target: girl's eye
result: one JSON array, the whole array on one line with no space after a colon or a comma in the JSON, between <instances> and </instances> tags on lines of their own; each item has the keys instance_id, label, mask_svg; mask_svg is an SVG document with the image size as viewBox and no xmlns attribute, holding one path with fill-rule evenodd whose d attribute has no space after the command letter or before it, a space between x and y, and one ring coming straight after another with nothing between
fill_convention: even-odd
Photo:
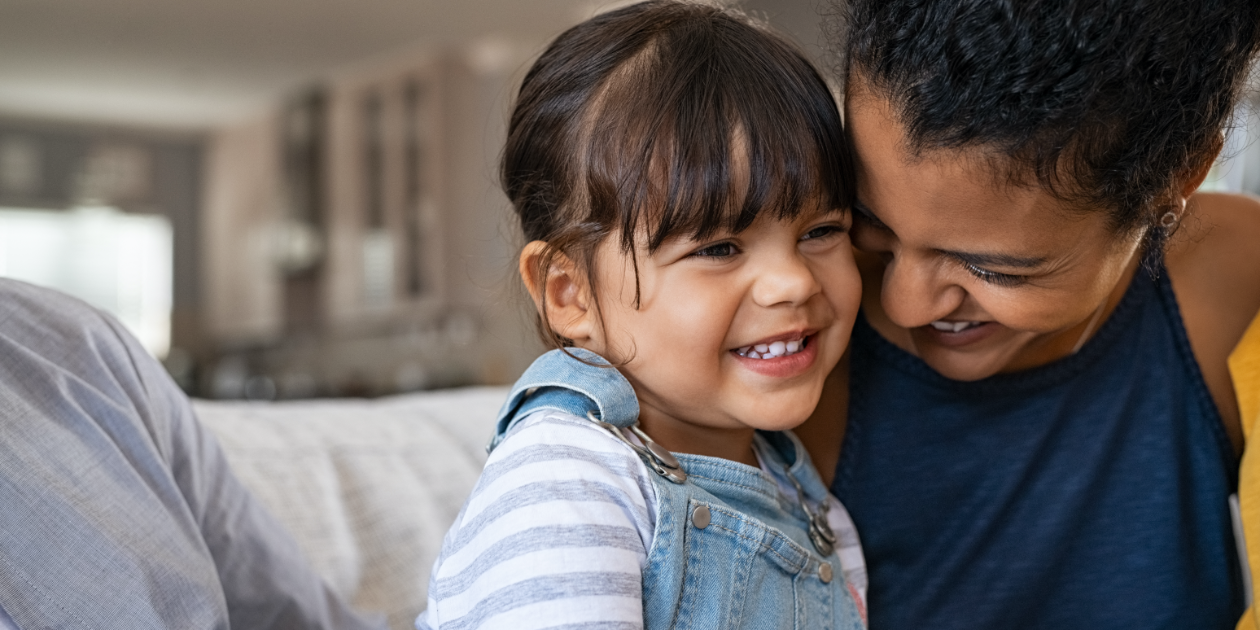
<instances>
[{"instance_id":1,"label":"girl's eye","mask_svg":"<svg viewBox=\"0 0 1260 630\"><path fill-rule=\"evenodd\" d=\"M726 242L722 242L709 245L693 252L690 256L705 258L724 258L733 256L739 252L734 243Z\"/></svg>"},{"instance_id":2,"label":"girl's eye","mask_svg":"<svg viewBox=\"0 0 1260 630\"><path fill-rule=\"evenodd\" d=\"M964 268L974 276L987 283L1003 287L1012 287L1024 284L1027 280L1026 276L1006 274L986 270L969 263L963 263Z\"/></svg>"},{"instance_id":3,"label":"girl's eye","mask_svg":"<svg viewBox=\"0 0 1260 630\"><path fill-rule=\"evenodd\" d=\"M846 229L839 225L829 224L815 227L810 230L803 236L801 240L810 240L822 238L846 232Z\"/></svg>"}]
</instances>

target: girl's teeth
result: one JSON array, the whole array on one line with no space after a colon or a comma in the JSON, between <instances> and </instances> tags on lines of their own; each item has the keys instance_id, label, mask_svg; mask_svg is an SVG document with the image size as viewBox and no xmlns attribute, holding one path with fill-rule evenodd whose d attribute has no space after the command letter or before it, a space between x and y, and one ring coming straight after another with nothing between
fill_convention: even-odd
<instances>
[{"instance_id":1,"label":"girl's teeth","mask_svg":"<svg viewBox=\"0 0 1260 630\"><path fill-rule=\"evenodd\" d=\"M760 359L769 359L794 354L802 350L805 344L803 339L784 342L785 341L778 341L767 344L758 344L737 349L736 353L744 357Z\"/></svg>"}]
</instances>

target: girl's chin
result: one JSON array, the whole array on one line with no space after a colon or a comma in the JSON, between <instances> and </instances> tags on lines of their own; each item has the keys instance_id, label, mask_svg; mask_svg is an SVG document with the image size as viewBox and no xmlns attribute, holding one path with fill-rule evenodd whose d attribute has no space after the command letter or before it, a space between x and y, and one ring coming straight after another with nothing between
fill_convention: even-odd
<instances>
[{"instance_id":1,"label":"girl's chin","mask_svg":"<svg viewBox=\"0 0 1260 630\"><path fill-rule=\"evenodd\" d=\"M805 412L793 413L784 413L774 410L767 410L763 413L757 413L755 409L743 412L744 419L740 421L744 426L761 431L781 431L792 430L804 423L809 418L809 413ZM812 408L808 411L812 412Z\"/></svg>"},{"instance_id":2,"label":"girl's chin","mask_svg":"<svg viewBox=\"0 0 1260 630\"><path fill-rule=\"evenodd\" d=\"M784 391L758 393L750 390L748 396L736 401L730 412L731 416L739 419L739 424L759 430L774 431L790 430L804 423L813 412L820 398L823 385L821 381L816 384L798 386Z\"/></svg>"}]
</instances>

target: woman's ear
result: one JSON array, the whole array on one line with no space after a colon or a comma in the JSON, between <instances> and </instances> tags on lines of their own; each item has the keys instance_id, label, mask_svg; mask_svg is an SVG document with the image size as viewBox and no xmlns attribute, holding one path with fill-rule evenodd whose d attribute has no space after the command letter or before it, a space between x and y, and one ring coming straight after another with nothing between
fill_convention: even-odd
<instances>
[{"instance_id":1,"label":"woman's ear","mask_svg":"<svg viewBox=\"0 0 1260 630\"><path fill-rule=\"evenodd\" d=\"M572 259L564 253L550 250L548 244L542 241L532 241L523 248L519 261L519 271L525 285L540 314L545 313L544 320L555 333L580 345L589 340L597 324L596 315L587 279Z\"/></svg>"},{"instance_id":2,"label":"woman's ear","mask_svg":"<svg viewBox=\"0 0 1260 630\"><path fill-rule=\"evenodd\" d=\"M1189 171L1186 178L1182 180L1180 190L1182 201L1192 195L1203 183L1210 171L1224 145L1224 136L1219 134L1212 149L1205 153L1199 164Z\"/></svg>"}]
</instances>

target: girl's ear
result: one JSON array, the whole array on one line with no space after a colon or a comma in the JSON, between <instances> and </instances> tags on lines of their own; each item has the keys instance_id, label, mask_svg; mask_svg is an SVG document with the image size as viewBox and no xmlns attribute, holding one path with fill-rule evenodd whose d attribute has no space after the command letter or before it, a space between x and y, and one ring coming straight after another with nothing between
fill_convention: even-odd
<instances>
[{"instance_id":1,"label":"girl's ear","mask_svg":"<svg viewBox=\"0 0 1260 630\"><path fill-rule=\"evenodd\" d=\"M580 346L590 339L597 323L588 282L574 261L562 252L552 252L546 270L539 265L547 258L549 247L544 241L532 241L523 248L519 261L519 271L524 283L540 314L546 312L545 321L556 334Z\"/></svg>"}]
</instances>

